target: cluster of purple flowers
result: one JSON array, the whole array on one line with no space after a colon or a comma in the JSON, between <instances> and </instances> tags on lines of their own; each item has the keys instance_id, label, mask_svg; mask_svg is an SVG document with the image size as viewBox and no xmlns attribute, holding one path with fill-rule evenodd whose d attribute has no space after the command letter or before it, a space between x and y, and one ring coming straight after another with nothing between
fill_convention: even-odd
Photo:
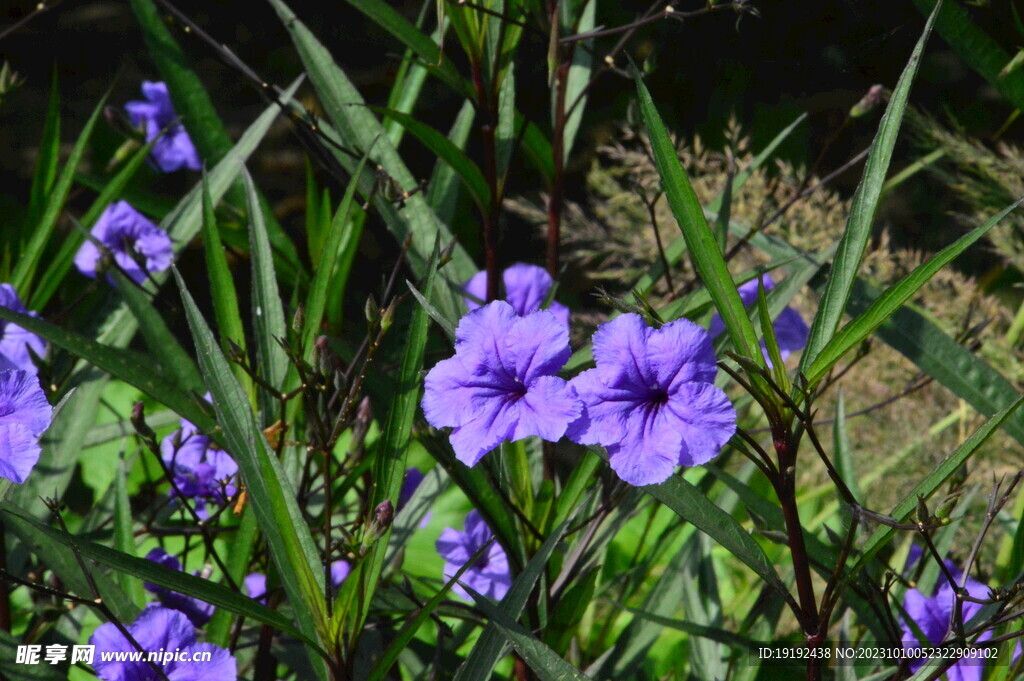
<instances>
[{"instance_id":1,"label":"cluster of purple flowers","mask_svg":"<svg viewBox=\"0 0 1024 681\"><path fill-rule=\"evenodd\" d=\"M726 394L713 384L718 370L711 339L723 331L720 318L712 319L711 332L684 318L653 329L637 314L624 314L600 326L592 338L595 367L567 381L557 375L569 358L568 309L559 303L540 309L554 283L546 271L533 265L516 264L503 271L504 299L481 305L486 293L486 272L477 273L466 285L468 312L456 327L455 356L437 363L426 377L422 407L427 421L436 428L452 428L449 438L457 459L472 467L500 443L535 436L554 442L565 436L578 443L605 447L611 467L624 482L639 486L664 482L678 466L698 466L714 458L736 430L736 412ZM464 533L448 527L436 544L446 563L443 575L450 579L493 535L476 510L467 517ZM461 579L477 592L500 599L511 585L507 558L501 546L494 542ZM797 312L787 307L774 326L784 358L804 345L809 331ZM739 287L745 306L757 301L757 281ZM767 289L775 285L768 276L761 278ZM456 585L455 593L468 598L465 590Z\"/></svg>"},{"instance_id":2,"label":"cluster of purple flowers","mask_svg":"<svg viewBox=\"0 0 1024 681\"><path fill-rule=\"evenodd\" d=\"M677 320L654 330L637 314L625 314L601 326L593 337L595 367L567 381L557 376L570 355L566 324L551 312L538 309L551 287L550 277L540 268L519 264L505 271L506 296L517 304L498 301L474 308L461 320L456 332L455 356L440 362L428 373L422 405L427 421L436 427L452 427L450 440L458 460L472 466L500 443L535 436L554 442L564 435L581 444L600 444L607 449L612 469L630 485L662 483L678 465L696 466L712 459L735 432L735 411L724 392L713 384L717 369L709 332L688 320ZM475 294L482 290L485 279L478 274L466 285Z\"/></svg>"}]
</instances>

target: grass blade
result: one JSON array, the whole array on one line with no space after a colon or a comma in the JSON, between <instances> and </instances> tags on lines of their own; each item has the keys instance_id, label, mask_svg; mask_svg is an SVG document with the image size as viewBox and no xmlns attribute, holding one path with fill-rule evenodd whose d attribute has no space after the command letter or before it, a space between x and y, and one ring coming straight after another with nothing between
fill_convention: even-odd
<instances>
[{"instance_id":1,"label":"grass blade","mask_svg":"<svg viewBox=\"0 0 1024 681\"><path fill-rule=\"evenodd\" d=\"M253 329L257 366L262 379L272 387L282 390L288 365L288 359L278 340L286 339L286 327L281 299L278 288L273 258L264 220L255 186L249 172L243 166L242 173L248 211L252 285L251 289ZM267 389L259 388L259 402L264 426L270 426L278 417L277 408L279 395L271 394Z\"/></svg>"},{"instance_id":2,"label":"grass blade","mask_svg":"<svg viewBox=\"0 0 1024 681\"><path fill-rule=\"evenodd\" d=\"M516 621L524 609L527 599L544 570L549 557L569 526L568 519L554 530L516 579L499 606L501 613L511 621ZM505 647L505 637L498 627L497 623L493 619L488 624L467 658L455 674L454 681L479 681L491 678L494 667L503 655Z\"/></svg>"},{"instance_id":3,"label":"grass blade","mask_svg":"<svg viewBox=\"0 0 1024 681\"><path fill-rule=\"evenodd\" d=\"M77 356L113 376L135 387L147 395L165 405L195 424L201 431L210 432L215 425L210 418L187 393L161 375L151 370L152 361L146 357L130 351L105 345L48 323L38 318L20 314L8 308L0 307L0 318L18 325Z\"/></svg>"},{"instance_id":4,"label":"grass blade","mask_svg":"<svg viewBox=\"0 0 1024 681\"><path fill-rule=\"evenodd\" d=\"M1024 396L1019 396L1015 401L997 413L977 430L948 457L944 460L899 503L895 507L889 515L897 522L905 522L916 509L919 497L927 499L976 452L979 447L1024 403ZM844 581L852 579L897 532L895 528L888 526L882 526L877 529L863 546L857 561L849 570Z\"/></svg>"},{"instance_id":5,"label":"grass blade","mask_svg":"<svg viewBox=\"0 0 1024 681\"><path fill-rule=\"evenodd\" d=\"M714 234L711 229L652 99L634 65L632 71L637 88L641 112L648 132L655 161L669 205L683 235L697 270L711 296L737 351L742 355L763 366L764 362L755 330L744 308Z\"/></svg>"},{"instance_id":6,"label":"grass blade","mask_svg":"<svg viewBox=\"0 0 1024 681\"><path fill-rule=\"evenodd\" d=\"M810 330L810 337L801 357L800 371L806 374L824 348L832 340L845 312L854 282L869 241L880 196L908 99L910 90L937 13L933 12L893 92L875 138L859 185L852 199L849 218L835 258L827 285Z\"/></svg>"},{"instance_id":7,"label":"grass blade","mask_svg":"<svg viewBox=\"0 0 1024 681\"><path fill-rule=\"evenodd\" d=\"M827 374L830 369L847 353L872 333L905 303L937 272L990 230L1004 217L1017 208L1024 199L1022 198L996 215L983 225L973 230L948 246L883 293L863 312L845 326L823 346L815 359L806 370L809 383L813 385ZM850 281L851 293L855 278ZM829 295L827 287L825 295Z\"/></svg>"},{"instance_id":8,"label":"grass blade","mask_svg":"<svg viewBox=\"0 0 1024 681\"><path fill-rule=\"evenodd\" d=\"M321 640L326 632L326 607L323 594L323 577L318 553L307 525L297 504L295 492L278 459L274 456L258 426L247 399L179 274L173 269L196 346L200 368L211 394L226 448L238 464L252 507L288 596L298 612L305 613L299 620L299 627L308 639ZM326 677L326 669L315 656L312 661L322 679Z\"/></svg>"},{"instance_id":9,"label":"grass blade","mask_svg":"<svg viewBox=\"0 0 1024 681\"><path fill-rule=\"evenodd\" d=\"M50 192L38 222L31 226L33 232L20 251L21 255L11 276L11 282L15 289L22 292L32 290L30 284L60 215L74 180L76 170L84 156L93 131L106 102L106 94L91 114L74 146L62 172Z\"/></svg>"}]
</instances>

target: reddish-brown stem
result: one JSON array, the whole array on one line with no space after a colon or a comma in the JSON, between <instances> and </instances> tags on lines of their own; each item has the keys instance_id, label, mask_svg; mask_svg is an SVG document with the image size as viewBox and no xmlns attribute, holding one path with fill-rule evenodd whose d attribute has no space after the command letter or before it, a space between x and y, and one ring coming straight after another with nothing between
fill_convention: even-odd
<instances>
[{"instance_id":1,"label":"reddish-brown stem","mask_svg":"<svg viewBox=\"0 0 1024 681\"><path fill-rule=\"evenodd\" d=\"M484 171L490 192L490 202L483 216L484 226L485 270L487 274L486 302L497 300L499 294L499 264L497 252L497 228L498 212L501 200L496 157L496 120L494 119L496 107L492 106L492 96L485 83L479 59L472 59L473 82L477 97L477 107L484 121L480 128L483 138Z\"/></svg>"},{"instance_id":2,"label":"reddish-brown stem","mask_svg":"<svg viewBox=\"0 0 1024 681\"><path fill-rule=\"evenodd\" d=\"M552 134L553 174L552 187L548 202L547 267L549 273L553 278L557 275L559 268L560 227L562 217L564 185L564 134L567 117L566 106L567 80L572 57L572 49L568 49L565 58L556 70L555 83L555 115Z\"/></svg>"}]
</instances>

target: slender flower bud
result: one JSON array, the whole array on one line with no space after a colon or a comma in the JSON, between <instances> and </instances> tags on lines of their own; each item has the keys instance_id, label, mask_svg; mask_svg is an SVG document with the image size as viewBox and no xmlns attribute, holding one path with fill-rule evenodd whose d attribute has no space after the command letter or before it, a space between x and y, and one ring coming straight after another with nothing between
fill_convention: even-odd
<instances>
[{"instance_id":1,"label":"slender flower bud","mask_svg":"<svg viewBox=\"0 0 1024 681\"><path fill-rule=\"evenodd\" d=\"M292 329L297 333L301 333L305 324L304 305L300 302L298 305L292 321Z\"/></svg>"},{"instance_id":2,"label":"slender flower bud","mask_svg":"<svg viewBox=\"0 0 1024 681\"><path fill-rule=\"evenodd\" d=\"M365 317L371 326L375 326L380 318L380 309L375 298L371 292L367 299L364 308Z\"/></svg>"},{"instance_id":3,"label":"slender flower bud","mask_svg":"<svg viewBox=\"0 0 1024 681\"><path fill-rule=\"evenodd\" d=\"M395 311L397 304L397 299L393 299L386 308L385 308L381 317L381 329L384 333L392 326L394 318Z\"/></svg>"}]
</instances>

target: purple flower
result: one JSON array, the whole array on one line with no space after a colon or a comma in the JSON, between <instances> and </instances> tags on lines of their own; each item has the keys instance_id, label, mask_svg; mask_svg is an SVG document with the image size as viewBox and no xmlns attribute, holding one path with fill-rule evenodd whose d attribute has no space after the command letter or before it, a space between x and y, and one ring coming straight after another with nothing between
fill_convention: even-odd
<instances>
[{"instance_id":1,"label":"purple flower","mask_svg":"<svg viewBox=\"0 0 1024 681\"><path fill-rule=\"evenodd\" d=\"M146 143L156 139L166 127L166 132L157 141L152 149L152 158L157 166L162 172L169 173L184 168L200 170L202 166L195 147L183 125L179 122L165 83L143 81L142 91L147 101L131 101L126 104L125 108L133 125L144 127Z\"/></svg>"},{"instance_id":2,"label":"purple flower","mask_svg":"<svg viewBox=\"0 0 1024 681\"><path fill-rule=\"evenodd\" d=\"M29 373L33 375L37 374L37 368L32 360L29 348L38 356L43 356L45 352L45 343L40 337L10 322L0 320L0 370L7 369L18 369ZM5 283L0 285L0 307L6 308L18 313L35 317L37 314L28 310L21 301L12 285Z\"/></svg>"},{"instance_id":3,"label":"purple flower","mask_svg":"<svg viewBox=\"0 0 1024 681\"><path fill-rule=\"evenodd\" d=\"M651 329L637 314L625 314L600 326L593 338L593 352L597 367L577 375L570 383L584 404L583 414L569 428L567 437L582 444L601 444L608 450L611 466L622 480L637 486L664 482L678 465L692 466L705 463L714 457L735 432L736 413L724 392L712 384L717 370L710 337L703 328L687 320L670 322L659 329Z\"/></svg>"},{"instance_id":4,"label":"purple flower","mask_svg":"<svg viewBox=\"0 0 1024 681\"><path fill-rule=\"evenodd\" d=\"M796 310L787 306L778 316L773 323L773 328L779 348L781 357L784 361L793 352L799 351L806 345L809 335L809 328ZM749 306L756 304L758 296L758 283L756 279L739 286L737 290L744 305ZM719 314L715 314L712 319L709 326L709 332L712 338L719 336L724 330L724 323ZM774 288L775 284L770 275L764 273L761 277L766 292ZM761 344L766 361L768 356L764 340Z\"/></svg>"},{"instance_id":5,"label":"purple flower","mask_svg":"<svg viewBox=\"0 0 1024 681\"><path fill-rule=\"evenodd\" d=\"M553 285L553 279L543 267L522 263L516 263L505 269L502 276L504 287L505 300L511 305L518 315L525 316L540 309ZM487 271L480 271L467 282L463 290L481 301L487 301ZM569 327L569 308L553 300L549 308L562 325ZM470 311L477 309L482 305L469 297L464 298Z\"/></svg>"},{"instance_id":6,"label":"purple flower","mask_svg":"<svg viewBox=\"0 0 1024 681\"><path fill-rule=\"evenodd\" d=\"M112 253L117 264L131 279L138 283L145 281L147 274L169 269L173 258L172 244L168 234L124 201L117 201L106 208L91 230L91 236L102 244ZM88 239L75 256L74 263L81 273L95 279L102 255L98 247Z\"/></svg>"},{"instance_id":7,"label":"purple flower","mask_svg":"<svg viewBox=\"0 0 1024 681\"><path fill-rule=\"evenodd\" d=\"M425 476L417 467L409 467L406 472L400 492L399 496L398 505L399 510L409 502L422 482ZM426 527L429 522L431 515L430 511L424 515L419 525L420 528Z\"/></svg>"},{"instance_id":8,"label":"purple flower","mask_svg":"<svg viewBox=\"0 0 1024 681\"><path fill-rule=\"evenodd\" d=\"M36 377L25 370L0 370L0 476L19 484L23 483L37 462L41 451L38 439L50 425L52 418L52 409Z\"/></svg>"},{"instance_id":9,"label":"purple flower","mask_svg":"<svg viewBox=\"0 0 1024 681\"><path fill-rule=\"evenodd\" d=\"M200 627L210 620L214 611L214 606L196 598L184 595L150 583L144 583L145 589L155 594L160 602L167 607L185 614L195 627ZM181 571L182 567L178 559L174 556L169 554L162 548L155 548L146 555L146 559L172 570Z\"/></svg>"},{"instance_id":10,"label":"purple flower","mask_svg":"<svg viewBox=\"0 0 1024 681\"><path fill-rule=\"evenodd\" d=\"M476 509L467 514L464 533L451 528L446 528L437 541L436 546L439 553L446 562L443 571L445 580L451 580L464 565L485 545L492 539L493 533L480 516ZM511 587L511 576L506 553L498 542L494 541L475 563L460 576L461 581L477 592L500 601ZM458 595L467 600L472 600L471 596L457 583L451 589Z\"/></svg>"},{"instance_id":11,"label":"purple flower","mask_svg":"<svg viewBox=\"0 0 1024 681\"><path fill-rule=\"evenodd\" d=\"M243 585L249 597L262 603L266 603L267 592L267 588L266 584L267 580L266 575L259 573L251 573L244 578Z\"/></svg>"},{"instance_id":12,"label":"purple flower","mask_svg":"<svg viewBox=\"0 0 1024 681\"><path fill-rule=\"evenodd\" d=\"M904 649L911 650L924 646L941 644L945 637L955 608L955 592L944 577L940 577L941 584L933 596L927 597L916 589L910 589L906 592L903 605L907 617L915 623L927 641L920 642L904 616L899 619L903 633L902 641ZM962 661L952 666L946 673L947 681L981 681L984 667L974 661ZM988 587L973 579L968 577L965 586L970 596L976 598L988 598ZM982 608L982 604L964 601L962 613L964 623L968 622ZM914 673L923 666L925 660L916 660L909 666ZM992 631L987 631L975 639L981 643L992 637ZM959 584L961 575L959 570L954 570L953 575Z\"/></svg>"},{"instance_id":13,"label":"purple flower","mask_svg":"<svg viewBox=\"0 0 1024 681\"><path fill-rule=\"evenodd\" d=\"M150 604L127 629L144 652L161 652L166 656L174 656L164 664L163 657L156 663L170 681L235 681L237 677L236 661L228 651L212 644L197 642L195 628L185 615L175 610L165 608L157 604ZM111 653L134 653L137 649L118 629L114 623L107 622L98 627L88 641L97 648L93 667L101 681L156 681L160 678L146 660L136 661L105 659ZM201 653L211 655L208 661L190 661Z\"/></svg>"},{"instance_id":14,"label":"purple flower","mask_svg":"<svg viewBox=\"0 0 1024 681\"><path fill-rule=\"evenodd\" d=\"M339 588L349 575L351 571L351 567L349 563L342 559L331 562L330 571L330 580L332 588L336 589Z\"/></svg>"},{"instance_id":15,"label":"purple flower","mask_svg":"<svg viewBox=\"0 0 1024 681\"><path fill-rule=\"evenodd\" d=\"M231 482L238 470L237 464L228 453L216 447L210 438L201 434L191 422L181 419L181 428L165 438L161 444L162 459L171 471L175 485L170 489L173 497L179 489L181 494L193 500L196 512L202 518L208 517L207 502L217 505L226 503L236 492L236 486Z\"/></svg>"},{"instance_id":16,"label":"purple flower","mask_svg":"<svg viewBox=\"0 0 1024 681\"><path fill-rule=\"evenodd\" d=\"M464 316L456 329L455 356L437 363L426 377L422 405L427 421L436 428L454 427L449 439L458 459L471 467L504 440L519 440L533 435L556 442L580 413L580 404L565 381L555 376L570 356L567 328L548 310L540 310L521 317L505 301L495 301Z\"/></svg>"}]
</instances>

